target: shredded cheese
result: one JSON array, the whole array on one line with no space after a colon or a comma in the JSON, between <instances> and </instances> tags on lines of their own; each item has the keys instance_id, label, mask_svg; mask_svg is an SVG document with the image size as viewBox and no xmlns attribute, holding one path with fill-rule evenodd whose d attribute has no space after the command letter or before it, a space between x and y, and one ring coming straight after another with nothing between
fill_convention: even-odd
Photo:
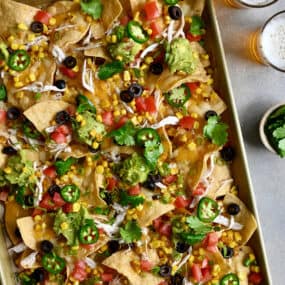
<instances>
[{"instance_id":1,"label":"shredded cheese","mask_svg":"<svg viewBox=\"0 0 285 285\"><path fill-rule=\"evenodd\" d=\"M157 123L150 126L150 127L154 129L158 129L165 126L170 125L177 125L179 123L179 119L175 116L167 116L169 117L165 117L164 119Z\"/></svg>"},{"instance_id":2,"label":"shredded cheese","mask_svg":"<svg viewBox=\"0 0 285 285\"><path fill-rule=\"evenodd\" d=\"M39 93L52 91L59 92L63 92L67 89L60 89L53 85L44 85L43 82L41 82L37 81L39 82L34 82L33 84L25 86L17 91L30 91L35 93Z\"/></svg>"},{"instance_id":3,"label":"shredded cheese","mask_svg":"<svg viewBox=\"0 0 285 285\"><path fill-rule=\"evenodd\" d=\"M32 41L26 44L26 48L27 50L31 48L32 46L37 45L41 42L44 41L48 41L48 38L46 36L42 35L38 37L37 37Z\"/></svg>"},{"instance_id":4,"label":"shredded cheese","mask_svg":"<svg viewBox=\"0 0 285 285\"><path fill-rule=\"evenodd\" d=\"M87 34L87 35L83 41L83 45L86 45L90 43L92 35L92 31L90 27Z\"/></svg>"},{"instance_id":5,"label":"shredded cheese","mask_svg":"<svg viewBox=\"0 0 285 285\"><path fill-rule=\"evenodd\" d=\"M161 189L167 189L167 186L160 182L156 182L155 185Z\"/></svg>"},{"instance_id":6,"label":"shredded cheese","mask_svg":"<svg viewBox=\"0 0 285 285\"><path fill-rule=\"evenodd\" d=\"M60 31L67 29L70 29L76 27L76 25L72 24L68 24L70 25L64 25L57 27L59 28L57 28L53 30L57 32Z\"/></svg>"},{"instance_id":7,"label":"shredded cheese","mask_svg":"<svg viewBox=\"0 0 285 285\"><path fill-rule=\"evenodd\" d=\"M122 102L122 104L125 108L127 111L128 112L132 114L134 114L134 113L133 109L129 106L126 104L128 103Z\"/></svg>"},{"instance_id":8,"label":"shredded cheese","mask_svg":"<svg viewBox=\"0 0 285 285\"><path fill-rule=\"evenodd\" d=\"M226 217L220 214L220 215L217 216L214 221L215 223L223 225L229 229L238 230L244 229L242 228L245 227L241 224L237 222L236 223L233 216L232 216L229 218Z\"/></svg>"},{"instance_id":9,"label":"shredded cheese","mask_svg":"<svg viewBox=\"0 0 285 285\"><path fill-rule=\"evenodd\" d=\"M88 257L87 256L84 260L88 266L92 269L96 268L96 266L97 266L95 261L92 259Z\"/></svg>"},{"instance_id":10,"label":"shredded cheese","mask_svg":"<svg viewBox=\"0 0 285 285\"><path fill-rule=\"evenodd\" d=\"M14 252L15 253L20 253L27 249L27 247L23 242L21 243L20 243L13 247L8 250L8 252L10 255Z\"/></svg>"},{"instance_id":11,"label":"shredded cheese","mask_svg":"<svg viewBox=\"0 0 285 285\"><path fill-rule=\"evenodd\" d=\"M82 84L84 88L93 94L94 94L95 89L93 77L93 73L92 69L87 68L87 60L85 59L83 64L82 79Z\"/></svg>"},{"instance_id":12,"label":"shredded cheese","mask_svg":"<svg viewBox=\"0 0 285 285\"><path fill-rule=\"evenodd\" d=\"M54 45L52 50L52 54L59 62L60 64L66 57L66 56L64 52L59 46L55 45Z\"/></svg>"},{"instance_id":13,"label":"shredded cheese","mask_svg":"<svg viewBox=\"0 0 285 285\"><path fill-rule=\"evenodd\" d=\"M28 267L30 268L35 264L36 260L36 255L37 257L38 252L32 252L32 253L23 259L21 260L20 265L24 268Z\"/></svg>"},{"instance_id":14,"label":"shredded cheese","mask_svg":"<svg viewBox=\"0 0 285 285\"><path fill-rule=\"evenodd\" d=\"M97 43L90 45L82 47L75 48L74 50L77 51L81 51L93 49L97 48L101 46L103 46L103 42L97 42Z\"/></svg>"}]
</instances>

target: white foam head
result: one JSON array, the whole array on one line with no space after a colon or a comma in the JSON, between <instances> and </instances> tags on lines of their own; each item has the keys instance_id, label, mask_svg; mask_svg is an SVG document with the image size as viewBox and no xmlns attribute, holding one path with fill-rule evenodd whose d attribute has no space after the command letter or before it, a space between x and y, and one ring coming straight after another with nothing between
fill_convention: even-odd
<instances>
[{"instance_id":1,"label":"white foam head","mask_svg":"<svg viewBox=\"0 0 285 285\"><path fill-rule=\"evenodd\" d=\"M261 35L261 43L260 41L262 51L267 61L278 68L285 71L285 11L274 17L268 22L263 31Z\"/></svg>"}]
</instances>

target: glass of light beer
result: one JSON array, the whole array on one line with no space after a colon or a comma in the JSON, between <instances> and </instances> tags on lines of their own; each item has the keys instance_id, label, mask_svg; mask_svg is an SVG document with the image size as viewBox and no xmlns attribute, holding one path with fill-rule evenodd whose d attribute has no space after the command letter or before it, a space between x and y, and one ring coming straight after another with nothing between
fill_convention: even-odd
<instances>
[{"instance_id":1,"label":"glass of light beer","mask_svg":"<svg viewBox=\"0 0 285 285\"><path fill-rule=\"evenodd\" d=\"M261 8L266 7L272 4L277 2L279 0L225 0L228 4L234 7L239 8Z\"/></svg>"},{"instance_id":2,"label":"glass of light beer","mask_svg":"<svg viewBox=\"0 0 285 285\"><path fill-rule=\"evenodd\" d=\"M270 66L280 71L285 72L285 10L279 12L271 17L260 30L253 34L250 38L250 52L253 57L258 61L263 64Z\"/></svg>"}]
</instances>

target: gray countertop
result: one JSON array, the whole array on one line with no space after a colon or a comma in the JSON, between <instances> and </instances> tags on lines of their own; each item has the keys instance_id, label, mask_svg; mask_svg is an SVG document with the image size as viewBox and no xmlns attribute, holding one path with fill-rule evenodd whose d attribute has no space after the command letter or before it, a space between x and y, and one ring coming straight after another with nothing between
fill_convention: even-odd
<instances>
[{"instance_id":1,"label":"gray countertop","mask_svg":"<svg viewBox=\"0 0 285 285\"><path fill-rule=\"evenodd\" d=\"M249 36L265 23L265 21L278 11L285 10L285 0L279 0L277 4L272 5L266 8L252 9L236 9L229 6L222 0L215 0L215 4L223 40L226 56L227 63L229 70L243 135L245 143L246 151L258 209L271 273L274 285L279 285L284 284L284 272L285 248L284 244L285 224L285 172L283 168L285 165L285 159L282 159L266 150L261 143L259 138L258 127L259 121L264 112L271 106L281 102L285 102L285 73L279 72L269 67L264 66L252 60L248 52Z\"/></svg>"}]
</instances>

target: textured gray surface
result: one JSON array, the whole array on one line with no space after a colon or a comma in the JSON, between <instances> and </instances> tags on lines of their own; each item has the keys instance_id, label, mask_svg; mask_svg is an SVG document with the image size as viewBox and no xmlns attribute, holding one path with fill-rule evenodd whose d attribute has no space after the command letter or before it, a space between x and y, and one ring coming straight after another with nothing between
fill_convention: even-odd
<instances>
[{"instance_id":1,"label":"textured gray surface","mask_svg":"<svg viewBox=\"0 0 285 285\"><path fill-rule=\"evenodd\" d=\"M264 148L259 139L258 128L259 121L265 111L271 106L280 102L285 102L285 73L278 72L269 67L264 66L257 63L251 59L248 53L248 45L249 35L263 25L266 20L275 13L281 10L285 10L285 0L279 0L278 3L266 8L254 9L237 9L230 7L222 0L214 0L223 40L226 56L227 63L229 70L243 135L245 143L247 156L256 199L261 222L263 235L271 273L274 285L279 285L284 284L285 254L284 238L285 230L285 159L281 159Z\"/></svg>"}]
</instances>

